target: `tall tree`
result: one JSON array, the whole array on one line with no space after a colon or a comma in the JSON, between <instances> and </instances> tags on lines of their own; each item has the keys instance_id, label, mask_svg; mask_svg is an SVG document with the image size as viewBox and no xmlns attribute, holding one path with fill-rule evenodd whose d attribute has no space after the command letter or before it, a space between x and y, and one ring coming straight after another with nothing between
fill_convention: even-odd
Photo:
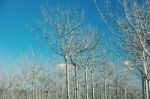
<instances>
[{"instance_id":1,"label":"tall tree","mask_svg":"<svg viewBox=\"0 0 150 99\"><path fill-rule=\"evenodd\" d=\"M147 57L150 57L149 48L149 36L150 24L149 20L150 14L150 9L149 4L150 6L150 0L140 0L142 1L134 0L129 1L127 0L120 0L120 2L112 2L108 0L103 4L108 6L107 7L105 11L104 9L101 4L101 7L97 1L98 0L93 0L94 3L100 16L101 20L112 34L116 37L120 39L118 40L122 42L120 47L121 47L122 50L128 53L132 56L132 60L134 56L134 58L136 63L138 63L140 64L135 67L138 71L142 73L142 82L143 82L142 86L143 88L141 89L144 89L144 85L145 87L145 91L143 90L143 99L149 99L148 85L147 74L147 69L148 67L146 63ZM111 9L113 4L117 6L112 9ZM116 16L116 12L114 15L114 11L117 12L118 12ZM137 67L138 66L141 68L139 68L137 69ZM114 10L114 8L115 8L117 9ZM111 25L114 24L113 26Z\"/></svg>"},{"instance_id":2,"label":"tall tree","mask_svg":"<svg viewBox=\"0 0 150 99\"><path fill-rule=\"evenodd\" d=\"M77 30L81 27L83 19L83 15L78 9L72 10L65 9L64 7L60 6L52 8L49 8L48 6L43 8L42 13L44 23L41 23L36 26L40 29L40 34L38 31L38 35L43 37L42 40L44 40L44 44L45 43L56 53L62 56L63 56L65 64L66 64L66 82L67 94L67 99L70 99L69 77L68 66L69 63L68 62L69 57L71 54L70 46L71 48L70 41L71 43L70 38L76 33L78 33ZM37 31L35 32L34 30L34 33L37 33Z\"/></svg>"}]
</instances>

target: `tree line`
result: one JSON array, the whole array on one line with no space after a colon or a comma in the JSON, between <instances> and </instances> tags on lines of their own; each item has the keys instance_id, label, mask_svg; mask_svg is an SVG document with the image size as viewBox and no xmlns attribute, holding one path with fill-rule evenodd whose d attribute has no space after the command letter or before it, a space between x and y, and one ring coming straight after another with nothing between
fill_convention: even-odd
<instances>
[{"instance_id":1,"label":"tree line","mask_svg":"<svg viewBox=\"0 0 150 99\"><path fill-rule=\"evenodd\" d=\"M20 60L21 63L19 64L21 67L20 72L5 76L5 72L1 74L1 95L2 99L149 99L149 58L150 54L149 50L150 16L150 0L117 0L119 1L106 0L102 2L95 0L91 0L99 16L100 21L112 35L109 38L109 39L103 36L106 31L100 31L101 27L96 27L85 23L84 17L86 17L82 11L78 8L69 9L64 6L59 5L54 7L46 6L42 7L42 19L35 24L31 29L33 37L44 43L46 45L60 58L61 62L59 63L58 59L52 61L56 61L56 64L49 71L46 67L50 64L44 61L42 63L33 50L31 57L25 54Z\"/></svg>"}]
</instances>

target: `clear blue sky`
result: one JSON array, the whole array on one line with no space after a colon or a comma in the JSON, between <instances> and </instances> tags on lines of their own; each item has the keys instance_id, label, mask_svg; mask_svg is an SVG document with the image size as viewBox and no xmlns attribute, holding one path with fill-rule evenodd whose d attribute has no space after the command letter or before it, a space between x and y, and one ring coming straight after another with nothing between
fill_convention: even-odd
<instances>
[{"instance_id":1,"label":"clear blue sky","mask_svg":"<svg viewBox=\"0 0 150 99\"><path fill-rule=\"evenodd\" d=\"M97 25L97 26L102 27L98 18L98 15L91 1L92 0L0 0L0 66L1 70L3 68L7 69L13 61L12 59L18 58L20 54L21 53L25 53L31 48L34 50L46 55L50 55L53 53L51 52L50 52L46 46L39 41L35 40L32 36L30 32L26 27L27 24L30 25L34 24L35 20L41 17L41 11L40 13L41 7L41 6L47 3L51 6L54 6L60 3L61 3L67 6L70 5L71 8L71 6L79 4L79 5L81 8L81 9L85 10L85 18L86 22Z\"/></svg>"}]
</instances>

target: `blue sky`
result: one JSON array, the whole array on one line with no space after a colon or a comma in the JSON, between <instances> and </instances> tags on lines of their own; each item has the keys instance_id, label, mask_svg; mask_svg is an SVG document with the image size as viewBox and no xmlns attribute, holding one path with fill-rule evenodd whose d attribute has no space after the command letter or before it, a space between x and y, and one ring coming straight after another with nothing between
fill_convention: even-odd
<instances>
[{"instance_id":1,"label":"blue sky","mask_svg":"<svg viewBox=\"0 0 150 99\"><path fill-rule=\"evenodd\" d=\"M3 69L9 69L13 61L19 57L21 53L26 53L31 48L36 51L41 52L39 53L51 56L53 54L52 53L48 48L48 47L39 41L35 40L32 36L30 32L27 28L26 25L30 25L34 24L37 19L41 17L41 6L47 3L51 6L54 6L60 3L68 7L68 5L71 7L77 5L78 3L81 8L81 9L85 11L85 21L88 23L90 23L100 27L103 28L103 27L100 23L100 21L98 17L98 15L91 1L92 0L0 0L0 68Z\"/></svg>"}]
</instances>

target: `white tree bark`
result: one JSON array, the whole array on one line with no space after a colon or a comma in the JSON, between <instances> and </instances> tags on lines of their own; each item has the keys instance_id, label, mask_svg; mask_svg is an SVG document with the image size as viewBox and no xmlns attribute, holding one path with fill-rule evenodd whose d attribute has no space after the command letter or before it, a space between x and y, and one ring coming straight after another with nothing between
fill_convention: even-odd
<instances>
[{"instance_id":1,"label":"white tree bark","mask_svg":"<svg viewBox=\"0 0 150 99\"><path fill-rule=\"evenodd\" d=\"M94 72L92 70L91 75L91 81L92 93L92 99L94 99L94 94L95 96L94 91Z\"/></svg>"},{"instance_id":2,"label":"white tree bark","mask_svg":"<svg viewBox=\"0 0 150 99\"><path fill-rule=\"evenodd\" d=\"M65 55L64 59L65 57L66 70L66 82L67 94L67 99L70 99L70 95L69 82L69 73L68 66L67 57Z\"/></svg>"},{"instance_id":3,"label":"white tree bark","mask_svg":"<svg viewBox=\"0 0 150 99\"><path fill-rule=\"evenodd\" d=\"M144 93L145 91L145 99L149 99L149 88L148 90L149 86L148 88L148 82L147 78L148 74L147 68L145 55L145 51L143 51L143 61L144 75L144 79L145 89Z\"/></svg>"},{"instance_id":4,"label":"white tree bark","mask_svg":"<svg viewBox=\"0 0 150 99\"><path fill-rule=\"evenodd\" d=\"M87 76L87 66L85 66L85 71L84 69L85 75L85 89L86 99L88 99L88 89Z\"/></svg>"},{"instance_id":5,"label":"white tree bark","mask_svg":"<svg viewBox=\"0 0 150 99\"><path fill-rule=\"evenodd\" d=\"M78 77L77 70L77 66L75 66L75 91L76 99L79 99L79 91L78 86L79 88L78 83Z\"/></svg>"}]
</instances>

